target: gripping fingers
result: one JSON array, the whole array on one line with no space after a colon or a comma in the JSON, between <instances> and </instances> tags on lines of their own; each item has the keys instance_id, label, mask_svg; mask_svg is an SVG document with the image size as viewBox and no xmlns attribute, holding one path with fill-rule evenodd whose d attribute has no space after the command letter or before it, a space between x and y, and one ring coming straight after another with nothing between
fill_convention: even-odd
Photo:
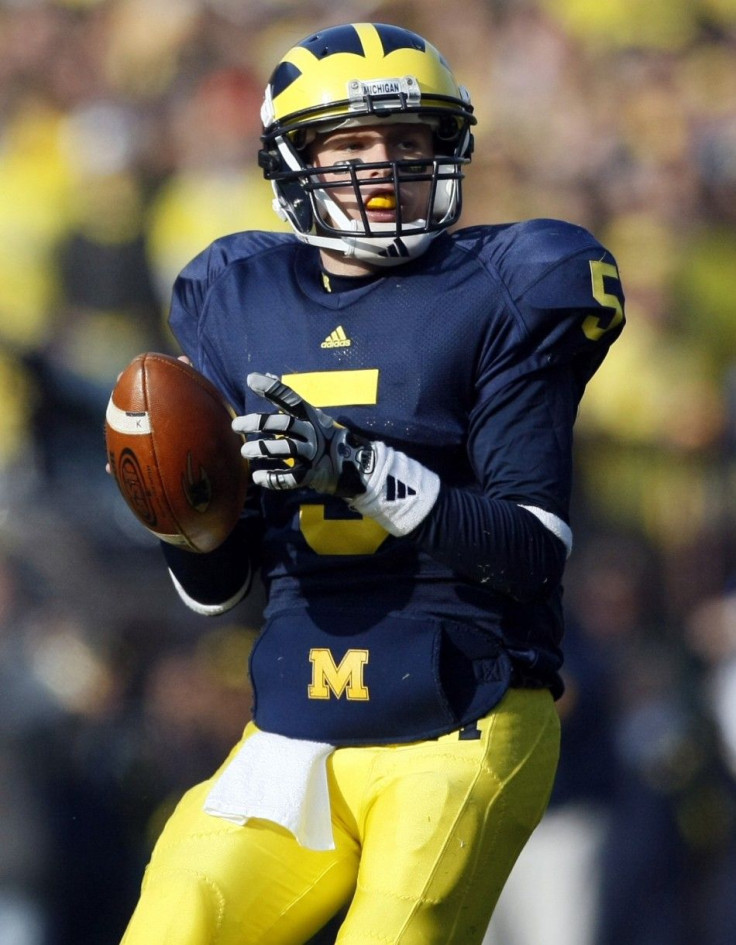
<instances>
[{"instance_id":1,"label":"gripping fingers","mask_svg":"<svg viewBox=\"0 0 736 945\"><path fill-rule=\"evenodd\" d=\"M252 475L254 483L265 488L277 491L291 490L300 487L303 475L303 471L299 470L279 469L281 470L255 470Z\"/></svg>"},{"instance_id":2,"label":"gripping fingers","mask_svg":"<svg viewBox=\"0 0 736 945\"><path fill-rule=\"evenodd\" d=\"M313 425L284 414L247 414L236 418L232 422L232 429L242 434L262 434L260 439L248 441L241 448L242 455L248 459L257 459L263 457L301 457L309 461L314 457L316 447Z\"/></svg>"},{"instance_id":3,"label":"gripping fingers","mask_svg":"<svg viewBox=\"0 0 736 945\"><path fill-rule=\"evenodd\" d=\"M308 413L304 400L294 391L284 384L276 376L254 372L247 376L248 387L255 393L273 403L277 408L285 413L300 419L308 419Z\"/></svg>"},{"instance_id":4,"label":"gripping fingers","mask_svg":"<svg viewBox=\"0 0 736 945\"><path fill-rule=\"evenodd\" d=\"M273 439L262 439L246 442L241 448L241 455L248 460L256 460L266 458L284 459L289 458L295 459L303 458L302 448L306 445L288 437L280 437Z\"/></svg>"},{"instance_id":5,"label":"gripping fingers","mask_svg":"<svg viewBox=\"0 0 736 945\"><path fill-rule=\"evenodd\" d=\"M231 424L234 431L243 434L268 432L283 433L302 423L287 414L266 414L252 413L235 417Z\"/></svg>"},{"instance_id":6,"label":"gripping fingers","mask_svg":"<svg viewBox=\"0 0 736 945\"><path fill-rule=\"evenodd\" d=\"M252 373L247 376L248 388L275 406L279 412L275 414L248 414L233 420L234 431L246 434L256 434L257 438L248 441L241 448L242 455L249 460L279 460L286 464L286 468L253 468L253 479L256 484L275 490L311 487L318 491L333 492L336 475L333 470L329 452L335 428L332 419L313 407L273 375Z\"/></svg>"}]
</instances>

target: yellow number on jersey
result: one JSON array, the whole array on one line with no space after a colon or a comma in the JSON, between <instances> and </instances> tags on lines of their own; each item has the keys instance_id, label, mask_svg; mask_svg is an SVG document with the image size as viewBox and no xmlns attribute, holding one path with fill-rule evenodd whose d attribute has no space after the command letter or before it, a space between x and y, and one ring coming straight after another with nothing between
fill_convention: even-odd
<instances>
[{"instance_id":1,"label":"yellow number on jersey","mask_svg":"<svg viewBox=\"0 0 736 945\"><path fill-rule=\"evenodd\" d=\"M300 528L307 543L313 551L321 555L365 555L375 553L387 536L387 532L372 519L353 515L340 518L325 516L325 506L320 503L300 505ZM307 373L284 375L281 380L317 408L350 405L372 405L377 403L379 369L365 369Z\"/></svg>"},{"instance_id":2,"label":"yellow number on jersey","mask_svg":"<svg viewBox=\"0 0 736 945\"><path fill-rule=\"evenodd\" d=\"M616 265L598 260L591 260L590 265L593 297L603 306L614 311L614 315L608 319L602 318L596 315L590 315L585 318L582 325L583 331L587 338L593 341L599 340L604 334L617 326L623 321L624 315L622 304L619 296L607 291L604 281L605 278L612 279L619 283L621 282Z\"/></svg>"}]
</instances>

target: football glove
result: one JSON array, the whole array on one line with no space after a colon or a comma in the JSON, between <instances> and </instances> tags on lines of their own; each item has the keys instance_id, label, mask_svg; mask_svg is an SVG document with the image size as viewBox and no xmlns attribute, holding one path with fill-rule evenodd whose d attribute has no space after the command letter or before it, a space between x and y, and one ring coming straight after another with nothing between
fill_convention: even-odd
<instances>
[{"instance_id":1,"label":"football glove","mask_svg":"<svg viewBox=\"0 0 736 945\"><path fill-rule=\"evenodd\" d=\"M247 440L241 449L242 455L251 462L261 460L275 460L284 463L276 468L252 468L253 483L272 490L288 490L306 488L344 498L353 509L376 520L391 534L404 535L416 528L434 506L439 490L439 479L436 474L418 462L382 442L369 440L338 424L320 409L314 407L273 375L253 373L247 377L248 388L275 406L279 412L274 414L251 413L234 419L232 425L235 431L244 435L256 434L259 438Z\"/></svg>"}]
</instances>

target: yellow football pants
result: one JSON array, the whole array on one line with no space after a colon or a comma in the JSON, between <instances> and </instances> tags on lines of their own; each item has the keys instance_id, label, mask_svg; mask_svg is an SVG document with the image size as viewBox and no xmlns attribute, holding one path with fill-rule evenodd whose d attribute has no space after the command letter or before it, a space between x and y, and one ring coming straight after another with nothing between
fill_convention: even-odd
<instances>
[{"instance_id":1,"label":"yellow football pants","mask_svg":"<svg viewBox=\"0 0 736 945\"><path fill-rule=\"evenodd\" d=\"M251 819L243 827L204 813L202 807L212 781L199 785L185 795L163 831L146 872L141 896L122 945L304 945L346 902L351 904L337 939L338 945L476 945L482 940L498 896L519 853L547 806L559 752L559 723L551 696L546 690L511 690L496 709L478 723L481 738L461 739L458 733L407 745L337 749L327 762L336 850L315 852L302 848L288 831L267 821ZM244 739L255 730L251 723L245 730Z\"/></svg>"}]
</instances>

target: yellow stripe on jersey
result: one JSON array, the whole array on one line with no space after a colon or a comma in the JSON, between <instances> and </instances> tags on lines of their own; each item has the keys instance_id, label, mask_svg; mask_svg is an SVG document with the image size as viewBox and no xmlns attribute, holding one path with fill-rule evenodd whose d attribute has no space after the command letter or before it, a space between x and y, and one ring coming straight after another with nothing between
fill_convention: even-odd
<instances>
[{"instance_id":1,"label":"yellow stripe on jersey","mask_svg":"<svg viewBox=\"0 0 736 945\"><path fill-rule=\"evenodd\" d=\"M312 550L321 555L363 555L374 554L389 534L371 518L326 518L324 504L302 504L300 508L300 529L305 540ZM377 404L379 369L362 369L288 374L281 377L282 381L313 405L320 408L353 405L372 405Z\"/></svg>"},{"instance_id":2,"label":"yellow stripe on jersey","mask_svg":"<svg viewBox=\"0 0 736 945\"><path fill-rule=\"evenodd\" d=\"M379 369L361 369L287 374L282 376L282 382L289 386L312 405L318 407L358 405L373 405L377 403Z\"/></svg>"}]
</instances>

